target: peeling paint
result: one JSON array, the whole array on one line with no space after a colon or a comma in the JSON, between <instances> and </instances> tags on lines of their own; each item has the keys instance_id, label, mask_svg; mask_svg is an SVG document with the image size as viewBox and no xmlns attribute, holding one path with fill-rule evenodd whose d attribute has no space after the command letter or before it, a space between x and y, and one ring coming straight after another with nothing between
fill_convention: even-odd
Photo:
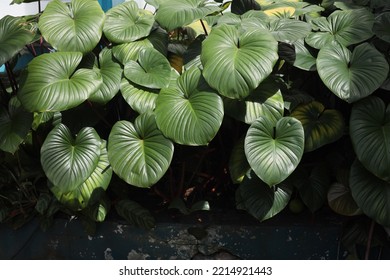
<instances>
[{"instance_id":1,"label":"peeling paint","mask_svg":"<svg viewBox=\"0 0 390 280\"><path fill-rule=\"evenodd\" d=\"M114 231L114 233L119 234L123 234L124 230L123 229L123 225L120 224L119 223Z\"/></svg>"},{"instance_id":2,"label":"peeling paint","mask_svg":"<svg viewBox=\"0 0 390 280\"><path fill-rule=\"evenodd\" d=\"M139 252L138 252L133 249L134 250L132 250L128 253L127 258L129 260L145 260L151 257L150 256L150 255L145 253ZM139 248L140 252L141 251L143 250Z\"/></svg>"},{"instance_id":3,"label":"peeling paint","mask_svg":"<svg viewBox=\"0 0 390 280\"><path fill-rule=\"evenodd\" d=\"M107 248L104 252L104 259L107 260L112 260L114 259L112 255L112 250L109 248Z\"/></svg>"}]
</instances>

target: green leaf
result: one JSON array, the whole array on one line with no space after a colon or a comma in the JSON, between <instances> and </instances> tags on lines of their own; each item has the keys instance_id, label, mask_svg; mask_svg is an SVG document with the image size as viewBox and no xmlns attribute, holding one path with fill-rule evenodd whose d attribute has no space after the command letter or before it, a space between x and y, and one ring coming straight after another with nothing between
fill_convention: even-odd
<instances>
[{"instance_id":1,"label":"green leaf","mask_svg":"<svg viewBox=\"0 0 390 280\"><path fill-rule=\"evenodd\" d=\"M364 214L373 219L378 223L389 228L390 224L390 183L382 180L371 173L356 159L352 166L350 176L350 186L353 198Z\"/></svg>"},{"instance_id":2,"label":"green leaf","mask_svg":"<svg viewBox=\"0 0 390 280\"><path fill-rule=\"evenodd\" d=\"M350 120L350 133L353 147L359 160L367 170L383 180L390 182L390 105L386 105L379 97L371 96L355 104L352 108Z\"/></svg>"},{"instance_id":3,"label":"green leaf","mask_svg":"<svg viewBox=\"0 0 390 280\"><path fill-rule=\"evenodd\" d=\"M152 28L154 21L154 16L148 11L141 9L139 9L138 4L134 1L130 1L128 2L124 2L110 9L106 14L106 19L104 24L103 31L105 35L111 42L118 43L125 43L134 41L144 37L148 36Z\"/></svg>"},{"instance_id":4,"label":"green leaf","mask_svg":"<svg viewBox=\"0 0 390 280\"><path fill-rule=\"evenodd\" d=\"M226 25L220 27L214 28L210 35L203 41L202 46L201 61L204 68L203 74L207 82L222 95L231 98L241 99L249 95L251 91L258 87L261 82L267 78L272 71L274 65L278 58L278 44L271 34L264 30L256 29L250 29L246 31L241 31L234 26Z\"/></svg>"},{"instance_id":5,"label":"green leaf","mask_svg":"<svg viewBox=\"0 0 390 280\"><path fill-rule=\"evenodd\" d=\"M46 7L39 19L39 29L46 41L50 43L54 48L60 51L75 51L85 53L93 50L100 40L102 32L105 15L98 1L94 0L72 0L70 4L65 3L59 0L52 0Z\"/></svg>"},{"instance_id":6,"label":"green leaf","mask_svg":"<svg viewBox=\"0 0 390 280\"><path fill-rule=\"evenodd\" d=\"M372 28L374 23L374 18L372 13L363 8L357 10L335 11L326 19L322 17L318 19L313 19L312 24L320 30L316 32L313 32L306 37L305 41L311 46L318 49L322 49L326 44L336 41L344 46L347 46L359 43L368 39L373 36Z\"/></svg>"},{"instance_id":7,"label":"green leaf","mask_svg":"<svg viewBox=\"0 0 390 280\"><path fill-rule=\"evenodd\" d=\"M242 182L245 176L251 169L251 168L246 157L245 152L244 146L245 138L241 137L234 146L230 154L229 165L229 171L231 179L234 184Z\"/></svg>"},{"instance_id":8,"label":"green leaf","mask_svg":"<svg viewBox=\"0 0 390 280\"><path fill-rule=\"evenodd\" d=\"M130 82L125 78L123 78L120 85L120 88L122 95L127 103L129 104L132 109L140 114L144 113L148 111L153 111L155 108L156 100L158 96L158 91L153 89L145 88Z\"/></svg>"},{"instance_id":9,"label":"green leaf","mask_svg":"<svg viewBox=\"0 0 390 280\"><path fill-rule=\"evenodd\" d=\"M331 209L335 212L341 215L348 216L354 216L362 214L361 209L357 205L355 201L352 196L351 191L348 187L340 183L333 183L330 187L327 197L328 199L328 203Z\"/></svg>"},{"instance_id":10,"label":"green leaf","mask_svg":"<svg viewBox=\"0 0 390 280\"><path fill-rule=\"evenodd\" d=\"M189 145L207 145L214 137L221 126L224 114L222 98L209 89L202 78L201 72L198 68L194 67L185 72L177 81L177 86L172 86L162 89L156 101L156 118L159 129L163 132L165 136L180 144Z\"/></svg>"},{"instance_id":11,"label":"green leaf","mask_svg":"<svg viewBox=\"0 0 390 280\"><path fill-rule=\"evenodd\" d=\"M318 54L317 63L318 73L325 85L336 95L340 98L350 103L366 97L379 88L386 79L389 71L389 66L383 55L373 47L367 43L360 44L355 48L353 53L339 43L333 42L322 48Z\"/></svg>"},{"instance_id":12,"label":"green leaf","mask_svg":"<svg viewBox=\"0 0 390 280\"><path fill-rule=\"evenodd\" d=\"M15 153L20 145L25 139L31 127L33 119L33 115L30 113L25 111L16 97L13 97L9 102L8 109L0 107L0 149L7 152L11 153Z\"/></svg>"},{"instance_id":13,"label":"green leaf","mask_svg":"<svg viewBox=\"0 0 390 280\"><path fill-rule=\"evenodd\" d=\"M141 40L133 42L117 45L112 48L113 54L116 59L123 64L125 64L129 61L138 59L139 53L142 49L147 48L153 48L153 47L152 43L147 39L143 39L145 40Z\"/></svg>"},{"instance_id":14,"label":"green leaf","mask_svg":"<svg viewBox=\"0 0 390 280\"><path fill-rule=\"evenodd\" d=\"M90 69L80 69L76 70L82 58L82 54L77 52L59 52L57 53L43 54L33 59L29 64L27 70L27 76L18 93L18 97L24 107L30 112L61 111L66 110L77 106L83 102L99 89L102 83L102 77L97 73Z\"/></svg>"},{"instance_id":15,"label":"green leaf","mask_svg":"<svg viewBox=\"0 0 390 280\"><path fill-rule=\"evenodd\" d=\"M268 27L271 33L277 41L282 42L289 43L293 43L300 39L304 38L309 34L311 30L311 26L307 23L302 21L291 19L277 19L269 22Z\"/></svg>"},{"instance_id":16,"label":"green leaf","mask_svg":"<svg viewBox=\"0 0 390 280\"><path fill-rule=\"evenodd\" d=\"M89 178L99 162L101 141L99 136L95 130L89 126L81 129L74 140L69 130L65 125L59 124L49 133L44 142L41 149L41 161L42 167L48 179L52 182L54 186L60 186L63 192L68 192L73 190L79 186Z\"/></svg>"},{"instance_id":17,"label":"green leaf","mask_svg":"<svg viewBox=\"0 0 390 280\"><path fill-rule=\"evenodd\" d=\"M236 192L236 198L237 208L240 209L245 210L257 219L261 221L271 218L277 214L285 208L289 201L292 193L291 188L283 184L270 188L254 174L252 173L247 175Z\"/></svg>"},{"instance_id":18,"label":"green leaf","mask_svg":"<svg viewBox=\"0 0 390 280\"><path fill-rule=\"evenodd\" d=\"M127 121L119 121L113 127L109 136L108 153L109 159L115 173L126 182L134 186L146 188L151 186L157 182L166 172L172 160L174 148L173 144L170 140L165 138L163 134L158 129L155 120L155 116L151 113L144 113L137 118L134 124Z\"/></svg>"},{"instance_id":19,"label":"green leaf","mask_svg":"<svg viewBox=\"0 0 390 280\"><path fill-rule=\"evenodd\" d=\"M125 77L134 83L138 84L138 85L150 88L155 88L157 89L167 87L170 81L171 68L168 60L159 52L153 48L147 48L140 50L139 55L137 61L129 60L124 66L124 73Z\"/></svg>"},{"instance_id":20,"label":"green leaf","mask_svg":"<svg viewBox=\"0 0 390 280\"><path fill-rule=\"evenodd\" d=\"M309 47L305 45L305 43L303 39L301 39L294 42L296 58L293 65L298 68L307 71L315 71L316 69L316 58L311 52Z\"/></svg>"},{"instance_id":21,"label":"green leaf","mask_svg":"<svg viewBox=\"0 0 390 280\"><path fill-rule=\"evenodd\" d=\"M253 123L248 130L245 140L245 151L249 164L256 174L261 179L270 186L275 185L283 181L294 171L301 159L304 149L304 131L302 125L297 119L290 117L283 117L276 122L266 117L261 116Z\"/></svg>"},{"instance_id":22,"label":"green leaf","mask_svg":"<svg viewBox=\"0 0 390 280\"><path fill-rule=\"evenodd\" d=\"M129 200L121 200L115 204L115 208L118 214L131 224L146 229L151 229L155 227L155 220L151 213L145 208L136 202Z\"/></svg>"},{"instance_id":23,"label":"green leaf","mask_svg":"<svg viewBox=\"0 0 390 280\"><path fill-rule=\"evenodd\" d=\"M104 48L100 53L98 58L96 58L93 69L99 75L101 75L103 83L97 92L94 93L87 99L93 102L104 104L111 100L118 92L120 88L120 84L122 76L122 69L120 65L113 60L112 49Z\"/></svg>"},{"instance_id":24,"label":"green leaf","mask_svg":"<svg viewBox=\"0 0 390 280\"><path fill-rule=\"evenodd\" d=\"M102 140L100 147L100 154L97 165L89 177L81 184L69 192L60 185L54 186L53 185L50 189L57 199L63 204L76 211L83 209L92 204L96 204L100 199L99 197L98 201L94 201L94 196L98 193L106 190L111 180L112 174L112 169L108 160L107 150L106 145L106 141ZM100 213L101 216L104 213Z\"/></svg>"},{"instance_id":25,"label":"green leaf","mask_svg":"<svg viewBox=\"0 0 390 280\"><path fill-rule=\"evenodd\" d=\"M44 215L44 214L49 207L50 203L51 203L52 197L50 194L46 193L41 193L38 198L36 205L35 204L35 209L39 214Z\"/></svg>"},{"instance_id":26,"label":"green leaf","mask_svg":"<svg viewBox=\"0 0 390 280\"><path fill-rule=\"evenodd\" d=\"M294 184L297 188L300 196L305 205L309 208L312 213L318 210L323 206L326 201L328 189L330 184L330 178L327 166L321 163L316 165L309 171L305 170L297 170L297 174L293 174L294 180Z\"/></svg>"},{"instance_id":27,"label":"green leaf","mask_svg":"<svg viewBox=\"0 0 390 280\"><path fill-rule=\"evenodd\" d=\"M390 23L390 12L385 12L376 17L375 22L373 26L373 31L377 37L388 43L390 43L390 27L389 29Z\"/></svg>"},{"instance_id":28,"label":"green leaf","mask_svg":"<svg viewBox=\"0 0 390 280\"><path fill-rule=\"evenodd\" d=\"M7 15L0 19L0 66L8 61L20 51L23 49L26 44L30 43L33 39L35 34L27 29L24 25L23 19Z\"/></svg>"},{"instance_id":29,"label":"green leaf","mask_svg":"<svg viewBox=\"0 0 390 280\"><path fill-rule=\"evenodd\" d=\"M272 79L267 79L258 86L251 94L244 99L240 100L225 98L224 103L226 114L240 121L250 124L254 122L259 116L266 116L275 121L276 121L282 117L284 112L284 107L283 98L278 84Z\"/></svg>"},{"instance_id":30,"label":"green leaf","mask_svg":"<svg viewBox=\"0 0 390 280\"><path fill-rule=\"evenodd\" d=\"M209 14L222 10L218 6L207 0L169 0L167 1L161 2L157 10L155 18L158 23L164 28L169 31L170 31L176 28L185 26L197 20L202 19Z\"/></svg>"},{"instance_id":31,"label":"green leaf","mask_svg":"<svg viewBox=\"0 0 390 280\"><path fill-rule=\"evenodd\" d=\"M343 116L339 111L332 109L325 109L324 105L316 101L314 101L309 103L301 105L294 109L290 116L296 118L302 123L305 133L305 152L309 152L317 149L325 145L333 142L339 139L344 133L345 126Z\"/></svg>"}]
</instances>

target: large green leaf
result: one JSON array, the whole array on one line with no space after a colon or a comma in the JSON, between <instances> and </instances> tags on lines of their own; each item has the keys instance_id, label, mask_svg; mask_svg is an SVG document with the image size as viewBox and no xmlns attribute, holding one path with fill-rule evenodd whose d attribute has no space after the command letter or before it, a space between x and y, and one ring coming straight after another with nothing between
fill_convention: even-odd
<instances>
[{"instance_id":1,"label":"large green leaf","mask_svg":"<svg viewBox=\"0 0 390 280\"><path fill-rule=\"evenodd\" d=\"M206 145L214 138L220 127L224 116L223 103L221 97L209 89L202 78L201 72L198 68L194 67L185 72L177 81L177 86L171 86L161 90L156 102L156 118L159 129L163 132L165 136L180 144L191 145Z\"/></svg>"},{"instance_id":2,"label":"large green leaf","mask_svg":"<svg viewBox=\"0 0 390 280\"><path fill-rule=\"evenodd\" d=\"M271 218L277 214L285 208L289 201L292 193L291 188L283 184L270 188L254 174L250 173L243 180L236 192L236 200L237 208L240 209L245 210L253 216L261 221Z\"/></svg>"},{"instance_id":3,"label":"large green leaf","mask_svg":"<svg viewBox=\"0 0 390 280\"><path fill-rule=\"evenodd\" d=\"M390 43L390 27L389 29L390 23L390 12L386 12L381 14L375 19L374 27L373 25L373 30L376 36L385 41L389 43Z\"/></svg>"},{"instance_id":4,"label":"large green leaf","mask_svg":"<svg viewBox=\"0 0 390 280\"><path fill-rule=\"evenodd\" d=\"M336 41L345 46L359 43L368 39L373 36L372 28L374 23L374 14L363 8L357 10L335 11L327 18L322 17L317 19L313 19L312 23L314 27L319 29L319 31L313 32L306 37L306 42L311 46L315 48L320 49L332 41Z\"/></svg>"},{"instance_id":5,"label":"large green leaf","mask_svg":"<svg viewBox=\"0 0 390 280\"><path fill-rule=\"evenodd\" d=\"M102 190L106 190L110 182L112 174L112 169L108 160L106 144L106 141L102 140L100 147L100 156L96 167L89 177L80 185L74 189L70 191L66 191L60 186L52 186L50 189L52 192L60 202L76 210L84 209L89 203L93 193L98 191L97 189L101 188Z\"/></svg>"},{"instance_id":6,"label":"large green leaf","mask_svg":"<svg viewBox=\"0 0 390 280\"><path fill-rule=\"evenodd\" d=\"M95 102L104 104L111 100L118 92L120 88L120 82L122 78L122 69L120 65L113 60L112 49L104 48L100 53L98 58L95 59L94 68L93 66L94 71L101 75L103 82L99 90L92 94L88 99L89 100Z\"/></svg>"},{"instance_id":7,"label":"large green leaf","mask_svg":"<svg viewBox=\"0 0 390 280\"><path fill-rule=\"evenodd\" d=\"M346 186L341 183L334 183L330 186L327 197L329 205L332 210L341 215L349 216L353 216L362 214L361 209L357 205L355 201L352 196L350 188Z\"/></svg>"},{"instance_id":8,"label":"large green leaf","mask_svg":"<svg viewBox=\"0 0 390 280\"><path fill-rule=\"evenodd\" d=\"M261 116L253 123L248 130L245 140L245 152L249 163L257 176L270 186L275 185L283 181L294 171L301 159L304 149L304 131L302 125L297 119L290 117L283 117L276 122L266 117Z\"/></svg>"},{"instance_id":9,"label":"large green leaf","mask_svg":"<svg viewBox=\"0 0 390 280\"><path fill-rule=\"evenodd\" d=\"M170 31L176 28L185 26L199 19L203 19L207 15L221 10L219 7L208 0L165 0L167 1L161 2L157 10L155 18L158 23L164 28Z\"/></svg>"},{"instance_id":10,"label":"large green leaf","mask_svg":"<svg viewBox=\"0 0 390 280\"><path fill-rule=\"evenodd\" d=\"M129 61L138 59L139 53L142 49L147 48L153 48L153 46L151 42L147 39L142 39L144 40L139 40L134 42L126 43L114 46L112 49L114 57L120 62L123 64L125 64Z\"/></svg>"},{"instance_id":11,"label":"large green leaf","mask_svg":"<svg viewBox=\"0 0 390 280\"><path fill-rule=\"evenodd\" d=\"M121 93L125 100L130 106L133 110L139 113L144 113L148 111L153 111L155 108L156 100L158 95L158 91L139 86L130 82L125 78L123 78L120 85Z\"/></svg>"},{"instance_id":12,"label":"large green leaf","mask_svg":"<svg viewBox=\"0 0 390 280\"><path fill-rule=\"evenodd\" d=\"M271 33L277 41L288 43L293 43L300 39L304 38L309 34L311 30L311 26L307 23L299 20L289 19L277 19L269 22L267 26Z\"/></svg>"},{"instance_id":13,"label":"large green leaf","mask_svg":"<svg viewBox=\"0 0 390 280\"><path fill-rule=\"evenodd\" d=\"M308 46L306 46L304 41L305 40L301 39L294 42L296 58L293 64L296 67L300 69L308 71L312 71L316 70L316 59Z\"/></svg>"},{"instance_id":14,"label":"large green leaf","mask_svg":"<svg viewBox=\"0 0 390 280\"><path fill-rule=\"evenodd\" d=\"M343 116L339 111L332 109L325 109L324 105L316 101L315 101L301 105L294 109L290 116L294 117L302 123L305 133L305 152L309 152L339 139L343 135L345 126Z\"/></svg>"},{"instance_id":15,"label":"large green leaf","mask_svg":"<svg viewBox=\"0 0 390 280\"><path fill-rule=\"evenodd\" d=\"M60 51L76 51L86 53L94 49L100 40L102 32L105 15L100 5L97 0L72 0L70 4L65 3L59 0L54 0L49 3L40 17L39 22L39 29L46 41L47 41L55 48Z\"/></svg>"},{"instance_id":16,"label":"large green leaf","mask_svg":"<svg viewBox=\"0 0 390 280\"><path fill-rule=\"evenodd\" d=\"M25 111L16 97L13 97L9 102L8 109L0 107L0 149L7 152L14 153L18 149L19 145L23 142L27 135L31 127L33 120L33 114Z\"/></svg>"},{"instance_id":17,"label":"large green leaf","mask_svg":"<svg viewBox=\"0 0 390 280\"><path fill-rule=\"evenodd\" d=\"M83 102L99 89L102 83L102 79L101 75L90 69L79 69L75 71L79 64L82 58L82 54L77 52L60 52L56 53L44 54L34 58L29 64L27 70L27 76L19 91L18 96L23 106L28 110L33 112L56 111L63 111L75 107Z\"/></svg>"},{"instance_id":18,"label":"large green leaf","mask_svg":"<svg viewBox=\"0 0 390 280\"><path fill-rule=\"evenodd\" d=\"M363 212L365 214L381 225L389 227L390 225L390 183L380 179L371 173L356 159L352 166L350 176L350 187L353 197L357 204Z\"/></svg>"},{"instance_id":19,"label":"large green leaf","mask_svg":"<svg viewBox=\"0 0 390 280\"><path fill-rule=\"evenodd\" d=\"M159 52L153 48L145 48L139 51L139 55L137 61L129 60L124 66L124 73L125 77L134 83L138 84L138 85L150 88L160 88L167 87L170 81L171 68L168 60Z\"/></svg>"},{"instance_id":20,"label":"large green leaf","mask_svg":"<svg viewBox=\"0 0 390 280\"><path fill-rule=\"evenodd\" d=\"M34 33L30 31L23 25L24 21L20 18L9 16L8 15L0 19L0 66L9 60L20 51L24 48L24 46L32 41L34 37Z\"/></svg>"},{"instance_id":21,"label":"large green leaf","mask_svg":"<svg viewBox=\"0 0 390 280\"><path fill-rule=\"evenodd\" d=\"M134 124L127 121L119 121L113 127L109 136L108 153L109 159L115 173L125 181L130 184L135 186L144 188L149 187L156 183L166 172L171 162L174 149L173 143L160 132L157 127L154 114L150 113L144 113L137 118Z\"/></svg>"},{"instance_id":22,"label":"large green leaf","mask_svg":"<svg viewBox=\"0 0 390 280\"><path fill-rule=\"evenodd\" d=\"M366 97L379 88L386 79L389 71L389 66L383 55L373 47L367 43L360 44L352 52L338 42L332 42L321 49L318 55L317 62L318 73L326 86L335 94L340 98L350 103Z\"/></svg>"},{"instance_id":23,"label":"large green leaf","mask_svg":"<svg viewBox=\"0 0 390 280\"><path fill-rule=\"evenodd\" d=\"M90 127L86 127L81 130L74 139L69 129L64 124L59 124L49 133L44 142L41 149L41 161L42 167L48 179L52 182L54 186L60 186L61 190L65 193L73 190L79 186L89 178L98 164L101 151L101 139L95 130Z\"/></svg>"},{"instance_id":24,"label":"large green leaf","mask_svg":"<svg viewBox=\"0 0 390 280\"><path fill-rule=\"evenodd\" d=\"M244 122L250 124L261 116L266 116L276 121L282 117L284 112L284 107L283 98L278 84L273 79L268 79L263 82L248 96L245 99L241 100L226 98L224 100L225 109L226 113L236 119Z\"/></svg>"},{"instance_id":25,"label":"large green leaf","mask_svg":"<svg viewBox=\"0 0 390 280\"><path fill-rule=\"evenodd\" d=\"M145 10L139 9L138 4L134 1L128 1L114 7L109 10L106 14L106 19L104 24L103 31L105 35L111 42L118 43L125 43L134 41L144 37L148 36L152 28L154 21L154 16L150 12Z\"/></svg>"},{"instance_id":26,"label":"large green leaf","mask_svg":"<svg viewBox=\"0 0 390 280\"><path fill-rule=\"evenodd\" d=\"M389 182L390 182L390 105L386 106L382 100L377 97L372 96L357 103L353 106L350 119L350 133L353 146L359 160L364 166L367 169L378 177Z\"/></svg>"},{"instance_id":27,"label":"large green leaf","mask_svg":"<svg viewBox=\"0 0 390 280\"><path fill-rule=\"evenodd\" d=\"M202 46L201 60L204 67L203 74L207 82L221 94L227 97L241 99L249 95L251 91L258 87L261 82L269 76L278 58L278 44L271 34L264 30L258 29L250 29L245 31L241 31L237 27L228 25L223 25L212 30L208 38L203 41Z\"/></svg>"}]
</instances>

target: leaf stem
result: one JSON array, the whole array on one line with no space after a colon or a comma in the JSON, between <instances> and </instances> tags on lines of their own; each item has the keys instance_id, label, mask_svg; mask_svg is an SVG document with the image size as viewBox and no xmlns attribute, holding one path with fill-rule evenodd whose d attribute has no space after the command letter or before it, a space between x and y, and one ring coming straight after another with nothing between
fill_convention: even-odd
<instances>
[{"instance_id":1,"label":"leaf stem","mask_svg":"<svg viewBox=\"0 0 390 280\"><path fill-rule=\"evenodd\" d=\"M365 254L365 258L363 259L368 260L369 258L369 256L372 242L373 236L375 225L375 221L373 220L371 220L370 228L369 230L367 244Z\"/></svg>"},{"instance_id":2,"label":"leaf stem","mask_svg":"<svg viewBox=\"0 0 390 280\"><path fill-rule=\"evenodd\" d=\"M200 22L204 31L205 35L208 36L208 33L204 23L202 19L200 19Z\"/></svg>"}]
</instances>

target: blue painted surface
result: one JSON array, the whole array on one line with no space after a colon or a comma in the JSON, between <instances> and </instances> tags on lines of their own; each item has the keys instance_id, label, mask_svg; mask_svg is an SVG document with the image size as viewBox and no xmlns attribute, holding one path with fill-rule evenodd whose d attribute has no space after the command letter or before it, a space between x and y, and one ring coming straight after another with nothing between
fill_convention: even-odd
<instances>
[{"instance_id":1,"label":"blue painted surface","mask_svg":"<svg viewBox=\"0 0 390 280\"><path fill-rule=\"evenodd\" d=\"M5 65L4 64L0 66L0 73L5 73Z\"/></svg>"}]
</instances>

